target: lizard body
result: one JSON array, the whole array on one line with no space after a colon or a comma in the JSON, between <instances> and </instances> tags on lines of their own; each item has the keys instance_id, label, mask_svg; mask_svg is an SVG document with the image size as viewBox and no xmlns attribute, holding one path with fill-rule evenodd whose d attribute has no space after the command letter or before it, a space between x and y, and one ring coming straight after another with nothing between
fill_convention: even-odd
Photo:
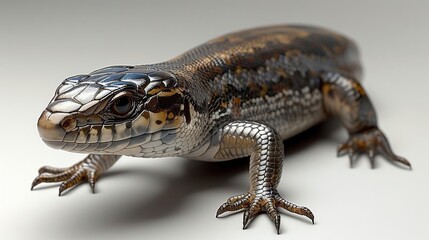
<instances>
[{"instance_id":1,"label":"lizard body","mask_svg":"<svg viewBox=\"0 0 429 240\"><path fill-rule=\"evenodd\" d=\"M43 166L39 171L40 175L34 180L32 187L42 182L62 182L60 193L87 178L93 188L98 177L115 163L121 155L140 157L156 157L179 156L206 161L223 161L250 156L250 190L246 193L231 197L218 209L217 216L227 211L245 209L243 224L245 228L258 212L266 212L279 232L280 216L275 208L280 207L292 212L303 215L314 221L314 216L308 208L296 205L282 198L276 188L280 181L284 147L282 141L303 131L330 117L338 117L350 134L349 140L338 148L339 153L348 153L351 163L355 153L367 153L372 163L375 154L381 152L393 161L410 166L407 160L394 154L389 145L387 139L378 127L375 111L365 91L360 83L361 67L356 46L351 40L337 33L320 28L300 26L273 26L247 30L226 35L212 40L168 61L156 64L132 66L114 66L101 69L88 74L70 77L63 81L56 91L55 95L39 119L38 126L40 136L50 146L58 149L89 154L87 158L71 167L62 169Z\"/></svg>"}]
</instances>

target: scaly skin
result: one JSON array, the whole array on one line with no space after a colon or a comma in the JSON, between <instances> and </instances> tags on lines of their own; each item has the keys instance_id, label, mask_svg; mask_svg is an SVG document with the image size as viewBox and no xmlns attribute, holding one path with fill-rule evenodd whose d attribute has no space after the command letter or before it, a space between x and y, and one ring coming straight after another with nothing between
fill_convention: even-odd
<instances>
[{"instance_id":1,"label":"scaly skin","mask_svg":"<svg viewBox=\"0 0 429 240\"><path fill-rule=\"evenodd\" d=\"M338 154L348 153L352 165L354 154L367 153L374 167L374 155L381 151L390 160L410 167L409 162L393 153L385 136L378 128L375 111L366 93L360 83L361 69L356 46L347 38L329 30L300 26L273 26L238 32L219 37L166 62L151 65L107 67L88 74L67 78L58 88L53 99L39 118L38 127L40 135L49 146L69 151L90 154L87 158L69 168L42 167L39 171L40 175L33 181L32 188L40 183L64 181L60 188L61 192L87 179L93 189L98 177L115 163L121 155L141 157L156 157L179 156L206 161L223 161L250 156L249 178L250 188L248 192L229 198L218 210L216 216L228 211L244 210L243 227L247 227L250 221L260 212L266 212L275 225L278 233L280 225L279 207L307 217L314 222L314 216L308 208L296 205L282 198L277 189L282 172L283 148L282 140L289 138L330 117L338 117L350 134L349 140L338 148Z\"/></svg>"}]
</instances>

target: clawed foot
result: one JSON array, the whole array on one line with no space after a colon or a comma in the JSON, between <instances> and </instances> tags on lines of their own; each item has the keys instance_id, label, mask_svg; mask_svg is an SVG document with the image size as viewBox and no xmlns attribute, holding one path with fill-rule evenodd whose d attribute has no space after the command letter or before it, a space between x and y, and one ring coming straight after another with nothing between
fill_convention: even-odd
<instances>
[{"instance_id":1,"label":"clawed foot","mask_svg":"<svg viewBox=\"0 0 429 240\"><path fill-rule=\"evenodd\" d=\"M93 193L95 192L95 183L100 173L97 166L96 166L86 159L68 168L58 168L47 166L41 167L39 170L39 174L34 180L31 187L31 191L36 186L41 183L58 182L62 182L59 189L59 195L61 196L62 192L83 182L87 180L89 183Z\"/></svg>"},{"instance_id":2,"label":"clawed foot","mask_svg":"<svg viewBox=\"0 0 429 240\"><path fill-rule=\"evenodd\" d=\"M343 155L347 153L349 157L350 162L350 166L353 167L354 157L357 153L366 153L370 160L372 169L375 167L375 163L374 159L376 154L381 153L383 154L391 160L395 162L406 166L411 170L411 164L404 158L396 155L392 150L387 139L383 133L379 129L375 128L371 128L360 132L351 134L347 142L338 146L337 152L339 156Z\"/></svg>"},{"instance_id":3,"label":"clawed foot","mask_svg":"<svg viewBox=\"0 0 429 240\"><path fill-rule=\"evenodd\" d=\"M314 223L314 216L308 208L304 207L298 206L284 199L280 196L276 190L274 190L269 194L257 194L250 192L246 194L237 195L230 198L224 203L220 206L216 213L216 217L219 217L222 213L230 211L245 210L243 217L243 229L246 229L249 224L255 217L258 213L262 212L266 212L269 217L274 223L278 234L279 234L280 224L280 216L276 208L279 207L284 209L290 212L306 216Z\"/></svg>"}]
</instances>

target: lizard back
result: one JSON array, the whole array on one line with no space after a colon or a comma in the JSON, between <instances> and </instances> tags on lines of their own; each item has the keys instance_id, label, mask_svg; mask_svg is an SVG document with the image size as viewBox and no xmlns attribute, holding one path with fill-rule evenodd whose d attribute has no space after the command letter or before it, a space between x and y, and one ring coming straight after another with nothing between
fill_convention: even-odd
<instances>
[{"instance_id":1,"label":"lizard back","mask_svg":"<svg viewBox=\"0 0 429 240\"><path fill-rule=\"evenodd\" d=\"M210 119L205 121L206 132L210 131L212 127L233 120L249 120L262 121L272 125L285 138L292 136L312 126L326 118L322 105L321 85L323 74L328 73L335 73L358 80L360 79L361 69L356 45L346 37L325 29L303 26L271 26L242 31L221 36L186 52L171 60L152 66L170 71L181 81L197 111L204 112L209 111Z\"/></svg>"}]
</instances>

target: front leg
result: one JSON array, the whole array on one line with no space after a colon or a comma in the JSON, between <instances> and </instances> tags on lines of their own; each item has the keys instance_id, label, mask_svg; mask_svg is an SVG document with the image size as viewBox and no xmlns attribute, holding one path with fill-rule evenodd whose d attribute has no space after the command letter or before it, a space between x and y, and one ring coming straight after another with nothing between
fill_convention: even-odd
<instances>
[{"instance_id":1,"label":"front leg","mask_svg":"<svg viewBox=\"0 0 429 240\"><path fill-rule=\"evenodd\" d=\"M261 212L266 212L270 218L274 223L278 234L280 226L280 216L275 207L283 208L291 212L309 217L314 223L314 217L311 211L305 207L298 206L282 198L276 189L279 183L282 170L283 154L283 143L278 133L272 128L268 126L257 122L245 121L236 121L225 126L220 134L222 134L218 151L214 157L215 159L224 160L233 159L250 155L250 189L248 193L243 194L231 197L218 209L216 216L228 211L244 210L243 223L243 229L245 229L254 217Z\"/></svg>"},{"instance_id":2,"label":"front leg","mask_svg":"<svg viewBox=\"0 0 429 240\"><path fill-rule=\"evenodd\" d=\"M394 162L407 166L411 169L411 164L404 158L396 155L391 148L387 138L378 127L376 115L374 108L368 96L360 83L352 79L333 73L329 73L324 76L323 91L323 99L326 112L332 115L339 117L345 127L348 131L350 136L347 142L338 146L338 155L348 154L351 168L353 164L355 153L366 153L370 160L373 169L375 166L374 158L377 153L382 153Z\"/></svg>"},{"instance_id":3,"label":"front leg","mask_svg":"<svg viewBox=\"0 0 429 240\"><path fill-rule=\"evenodd\" d=\"M89 183L93 193L94 193L95 189L95 184L97 180L101 174L109 169L121 156L119 155L104 155L90 154L83 160L79 162L68 168L58 168L47 166L41 167L39 170L39 174L34 180L32 184L31 189L32 189L39 184L45 182L62 182L59 189L59 196L64 191L79 184L84 181L87 180Z\"/></svg>"}]
</instances>

